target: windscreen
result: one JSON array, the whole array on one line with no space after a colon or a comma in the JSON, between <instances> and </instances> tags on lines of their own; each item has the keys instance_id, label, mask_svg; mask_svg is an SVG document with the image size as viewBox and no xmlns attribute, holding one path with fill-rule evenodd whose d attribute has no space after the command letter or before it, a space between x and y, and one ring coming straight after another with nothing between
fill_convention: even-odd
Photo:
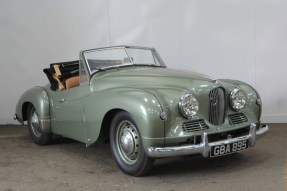
<instances>
[{"instance_id":1,"label":"windscreen","mask_svg":"<svg viewBox=\"0 0 287 191\"><path fill-rule=\"evenodd\" d=\"M125 66L159 66L159 67L163 66L160 61L160 59L157 55L153 49L134 48L118 47L113 47L115 48L110 48L90 50L85 52L84 55L89 69L91 74L97 71L103 70L105 69L118 67Z\"/></svg>"}]
</instances>

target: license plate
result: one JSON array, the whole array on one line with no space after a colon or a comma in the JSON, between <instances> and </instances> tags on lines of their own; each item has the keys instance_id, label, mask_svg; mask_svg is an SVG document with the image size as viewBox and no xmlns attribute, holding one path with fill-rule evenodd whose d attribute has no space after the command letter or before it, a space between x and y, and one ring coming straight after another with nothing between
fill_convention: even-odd
<instances>
[{"instance_id":1,"label":"license plate","mask_svg":"<svg viewBox=\"0 0 287 191\"><path fill-rule=\"evenodd\" d=\"M227 144L212 146L211 149L210 153L210 157L214 157L221 156L237 152L244 150L248 148L248 140L243 140L241 141L235 142Z\"/></svg>"}]
</instances>

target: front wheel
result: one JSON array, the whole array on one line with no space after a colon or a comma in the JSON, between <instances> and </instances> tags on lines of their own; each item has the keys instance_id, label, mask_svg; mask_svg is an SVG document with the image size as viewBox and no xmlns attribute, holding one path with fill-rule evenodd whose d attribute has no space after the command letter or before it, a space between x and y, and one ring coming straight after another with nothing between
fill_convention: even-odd
<instances>
[{"instance_id":1,"label":"front wheel","mask_svg":"<svg viewBox=\"0 0 287 191\"><path fill-rule=\"evenodd\" d=\"M27 113L28 119L28 127L30 135L34 142L39 145L45 145L49 144L52 138L52 133L46 133L42 132L40 125L40 123L38 115L36 110L34 106L32 105L31 104L28 108L28 115Z\"/></svg>"},{"instance_id":2,"label":"front wheel","mask_svg":"<svg viewBox=\"0 0 287 191\"><path fill-rule=\"evenodd\" d=\"M153 165L154 159L148 157L143 147L141 137L137 125L129 113L121 111L114 117L111 124L110 135L110 144L112 152L117 164L122 171L130 175L136 176L140 176L144 175L149 172Z\"/></svg>"}]
</instances>

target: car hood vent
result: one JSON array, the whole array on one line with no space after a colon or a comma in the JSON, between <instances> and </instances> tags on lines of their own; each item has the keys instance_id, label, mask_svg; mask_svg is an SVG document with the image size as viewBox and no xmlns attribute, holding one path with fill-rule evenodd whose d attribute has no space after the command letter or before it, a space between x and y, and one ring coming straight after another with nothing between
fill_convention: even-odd
<instances>
[{"instance_id":1,"label":"car hood vent","mask_svg":"<svg viewBox=\"0 0 287 191\"><path fill-rule=\"evenodd\" d=\"M185 132L191 132L195 131L204 130L210 128L205 124L204 120L200 119L200 120L191 121L187 121L183 123L182 127Z\"/></svg>"},{"instance_id":2,"label":"car hood vent","mask_svg":"<svg viewBox=\"0 0 287 191\"><path fill-rule=\"evenodd\" d=\"M234 125L243 123L248 121L247 117L242 113L238 113L234 114L228 115L228 120L230 125Z\"/></svg>"}]
</instances>

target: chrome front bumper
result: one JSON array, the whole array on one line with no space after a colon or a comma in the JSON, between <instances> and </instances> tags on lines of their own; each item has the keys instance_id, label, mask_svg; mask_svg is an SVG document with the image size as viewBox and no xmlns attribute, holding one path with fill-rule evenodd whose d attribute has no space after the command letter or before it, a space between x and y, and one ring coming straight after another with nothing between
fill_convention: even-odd
<instances>
[{"instance_id":1,"label":"chrome front bumper","mask_svg":"<svg viewBox=\"0 0 287 191\"><path fill-rule=\"evenodd\" d=\"M203 133L201 137L201 143L196 145L175 146L173 147L149 147L147 153L149 157L158 158L166 157L179 156L189 155L200 154L204 157L208 157L212 146L217 146L224 145L240 141L247 140L248 140L249 145L250 147L254 147L256 143L256 140L262 137L268 133L269 127L266 125L264 125L257 130L256 129L256 124L252 123L251 122L250 127L249 133L248 135L221 141L213 142L209 143L208 141L208 137L206 132Z\"/></svg>"}]
</instances>

